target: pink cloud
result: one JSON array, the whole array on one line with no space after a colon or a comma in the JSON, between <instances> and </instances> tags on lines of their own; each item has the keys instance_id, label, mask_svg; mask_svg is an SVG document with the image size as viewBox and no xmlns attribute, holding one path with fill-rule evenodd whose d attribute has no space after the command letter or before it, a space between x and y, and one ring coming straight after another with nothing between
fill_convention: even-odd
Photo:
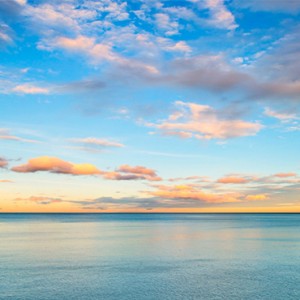
<instances>
[{"instance_id":1,"label":"pink cloud","mask_svg":"<svg viewBox=\"0 0 300 300\"><path fill-rule=\"evenodd\" d=\"M178 101L175 104L177 111L169 116L167 119L159 123L148 123L146 126L157 128L162 135L176 135L183 138L187 138L192 137L205 140L216 139L227 139L245 136L252 136L257 134L263 127L259 122L250 122L232 118L227 118L219 111L207 105L202 105L194 103L189 103Z\"/></svg>"}]
</instances>

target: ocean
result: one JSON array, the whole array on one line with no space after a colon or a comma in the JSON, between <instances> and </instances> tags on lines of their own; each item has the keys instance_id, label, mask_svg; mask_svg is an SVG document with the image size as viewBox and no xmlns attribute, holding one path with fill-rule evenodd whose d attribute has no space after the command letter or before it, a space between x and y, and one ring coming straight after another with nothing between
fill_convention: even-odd
<instances>
[{"instance_id":1,"label":"ocean","mask_svg":"<svg viewBox=\"0 0 300 300\"><path fill-rule=\"evenodd\" d=\"M186 299L300 299L300 214L0 214L0 299L26 300L43 299L89 300L96 299L128 299L132 300L155 299L169 300Z\"/></svg>"}]
</instances>

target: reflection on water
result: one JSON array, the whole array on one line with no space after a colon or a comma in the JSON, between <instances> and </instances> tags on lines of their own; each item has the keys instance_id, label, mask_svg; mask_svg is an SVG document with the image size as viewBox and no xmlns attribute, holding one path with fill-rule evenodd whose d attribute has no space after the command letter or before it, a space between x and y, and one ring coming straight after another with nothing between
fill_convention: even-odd
<instances>
[{"instance_id":1,"label":"reflection on water","mask_svg":"<svg viewBox=\"0 0 300 300\"><path fill-rule=\"evenodd\" d=\"M300 215L294 214L166 214L0 214L0 299L156 299L300 299Z\"/></svg>"}]
</instances>

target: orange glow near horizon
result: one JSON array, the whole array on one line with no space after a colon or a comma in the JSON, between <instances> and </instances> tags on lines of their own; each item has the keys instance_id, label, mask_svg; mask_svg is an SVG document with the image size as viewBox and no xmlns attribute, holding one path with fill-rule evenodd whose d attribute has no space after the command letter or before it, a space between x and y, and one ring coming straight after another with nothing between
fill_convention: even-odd
<instances>
[{"instance_id":1,"label":"orange glow near horizon","mask_svg":"<svg viewBox=\"0 0 300 300\"><path fill-rule=\"evenodd\" d=\"M141 208L131 209L133 208L109 209L102 210L100 209L83 209L75 206L64 204L58 203L60 204L54 204L49 207L45 208L44 205L27 204L19 205L21 204L15 205L13 204L9 206L3 207L0 213L300 213L300 205L296 206L289 205L291 206L257 207L219 207L193 208L195 209L187 208L182 208L154 209L149 210Z\"/></svg>"}]
</instances>

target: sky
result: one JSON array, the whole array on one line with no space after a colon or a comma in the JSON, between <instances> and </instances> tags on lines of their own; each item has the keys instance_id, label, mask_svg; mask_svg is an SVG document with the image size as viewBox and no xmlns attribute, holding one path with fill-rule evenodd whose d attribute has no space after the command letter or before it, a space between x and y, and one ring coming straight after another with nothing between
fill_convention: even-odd
<instances>
[{"instance_id":1,"label":"sky","mask_svg":"<svg viewBox=\"0 0 300 300\"><path fill-rule=\"evenodd\" d=\"M97 0L0 0L0 212L300 212L300 5L300 0L194 0L178 1L136 0L131 1Z\"/></svg>"}]
</instances>

